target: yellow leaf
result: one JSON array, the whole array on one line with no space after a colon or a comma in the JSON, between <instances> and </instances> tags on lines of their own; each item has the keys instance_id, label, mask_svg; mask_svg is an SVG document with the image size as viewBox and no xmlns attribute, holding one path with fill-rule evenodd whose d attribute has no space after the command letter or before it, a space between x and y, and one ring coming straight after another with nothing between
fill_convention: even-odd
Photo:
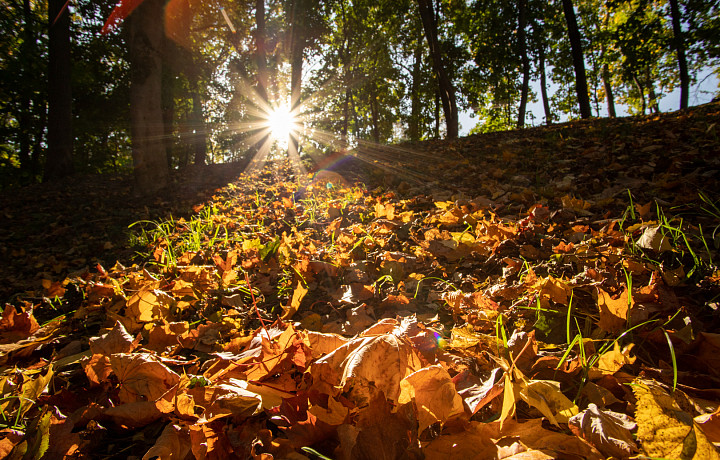
<instances>
[{"instance_id":1,"label":"yellow leaf","mask_svg":"<svg viewBox=\"0 0 720 460\"><path fill-rule=\"evenodd\" d=\"M285 320L289 320L299 309L302 300L308 292L308 289L303 286L301 281L298 281L298 284L293 294L291 301L290 306L284 308L284 313L281 319Z\"/></svg>"},{"instance_id":2,"label":"yellow leaf","mask_svg":"<svg viewBox=\"0 0 720 460\"><path fill-rule=\"evenodd\" d=\"M505 421L508 417L512 416L515 412L515 407L516 399L514 386L510 375L506 372L504 379L504 388L503 403L500 418L501 423Z\"/></svg>"},{"instance_id":3,"label":"yellow leaf","mask_svg":"<svg viewBox=\"0 0 720 460\"><path fill-rule=\"evenodd\" d=\"M599 327L604 330L611 333L618 333L625 329L630 308L632 304L632 300L628 301L628 294L627 290L623 291L619 298L613 299L611 295L598 287L598 305L600 313Z\"/></svg>"},{"instance_id":4,"label":"yellow leaf","mask_svg":"<svg viewBox=\"0 0 720 460\"><path fill-rule=\"evenodd\" d=\"M630 344L622 350L617 342L615 341L613 349L604 353L598 360L596 364L589 372L589 377L592 379L598 379L605 375L612 375L626 364L633 364L637 358L629 355L635 344Z\"/></svg>"},{"instance_id":5,"label":"yellow leaf","mask_svg":"<svg viewBox=\"0 0 720 460\"><path fill-rule=\"evenodd\" d=\"M578 407L563 394L560 390L560 383L555 381L545 380L532 380L525 385L520 391L520 397L531 406L537 408L552 423L556 425L560 423L566 424L571 416L578 414Z\"/></svg>"},{"instance_id":6,"label":"yellow leaf","mask_svg":"<svg viewBox=\"0 0 720 460\"><path fill-rule=\"evenodd\" d=\"M413 401L417 410L419 424L418 433L422 433L425 429L434 423L439 422L443 423L453 416L464 413L463 402L455 387L450 376L446 370L439 365L433 365L419 370L405 377L400 383L401 390L397 403L402 404Z\"/></svg>"},{"instance_id":7,"label":"yellow leaf","mask_svg":"<svg viewBox=\"0 0 720 460\"><path fill-rule=\"evenodd\" d=\"M633 391L637 399L637 406L635 419L638 425L637 439L641 442L641 447L645 454L651 457L656 457L682 459L720 459L720 455L712 444L694 421L691 415L681 410L673 397L654 381L650 380L637 380L633 387Z\"/></svg>"},{"instance_id":8,"label":"yellow leaf","mask_svg":"<svg viewBox=\"0 0 720 460\"><path fill-rule=\"evenodd\" d=\"M344 423L349 413L349 409L332 397L328 397L328 408L326 409L318 405L312 405L307 411L316 416L319 420L328 424L337 426Z\"/></svg>"}]
</instances>

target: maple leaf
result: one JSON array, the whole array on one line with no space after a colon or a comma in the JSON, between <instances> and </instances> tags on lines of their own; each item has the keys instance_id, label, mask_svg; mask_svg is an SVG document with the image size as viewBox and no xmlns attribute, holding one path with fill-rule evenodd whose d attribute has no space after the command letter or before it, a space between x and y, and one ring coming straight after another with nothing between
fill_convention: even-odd
<instances>
[{"instance_id":1,"label":"maple leaf","mask_svg":"<svg viewBox=\"0 0 720 460\"><path fill-rule=\"evenodd\" d=\"M155 355L147 353L120 353L109 356L109 362L113 372L120 382L119 400L123 402L148 401L155 401L164 395L179 382L179 376L161 363Z\"/></svg>"},{"instance_id":2,"label":"maple leaf","mask_svg":"<svg viewBox=\"0 0 720 460\"><path fill-rule=\"evenodd\" d=\"M633 391L638 400L635 418L638 425L637 437L640 442L641 450L647 455L654 457L700 459L719 459L720 455L701 429L693 420L689 414L681 410L674 398L655 381L638 379L633 386Z\"/></svg>"},{"instance_id":3,"label":"maple leaf","mask_svg":"<svg viewBox=\"0 0 720 460\"><path fill-rule=\"evenodd\" d=\"M443 423L452 417L464 413L462 399L456 390L454 383L446 370L439 365L433 365L414 372L403 379L400 383L401 391L398 397L398 404L413 402L418 415L418 421L419 425L418 432L422 433L429 426L437 422Z\"/></svg>"},{"instance_id":4,"label":"maple leaf","mask_svg":"<svg viewBox=\"0 0 720 460\"><path fill-rule=\"evenodd\" d=\"M627 415L600 409L592 402L586 410L570 418L569 427L573 433L589 442L607 457L627 458L637 452L637 446L633 438L631 431L637 427L636 423Z\"/></svg>"}]
</instances>

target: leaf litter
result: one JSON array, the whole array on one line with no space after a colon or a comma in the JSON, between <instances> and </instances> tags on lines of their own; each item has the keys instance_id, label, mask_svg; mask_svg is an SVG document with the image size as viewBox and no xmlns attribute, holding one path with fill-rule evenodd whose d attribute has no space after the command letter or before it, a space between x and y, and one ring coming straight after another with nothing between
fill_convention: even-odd
<instances>
[{"instance_id":1,"label":"leaf litter","mask_svg":"<svg viewBox=\"0 0 720 460\"><path fill-rule=\"evenodd\" d=\"M522 143L510 133L466 138L453 143L431 141L411 148L443 151L431 165L437 177L423 179L408 150L376 161L372 168L357 161L308 183L281 160L219 189L188 218L146 221L134 227L143 255L133 264L98 265L70 276L43 283L41 295L18 296L0 318L2 435L0 453L11 458L310 458L447 458L455 454L478 458L628 458L640 455L669 458L717 458L720 439L720 373L718 237L717 155L716 104L700 116L692 113L634 120L634 135L625 133L627 122L601 120L525 131ZM647 145L662 145L674 154L666 158ZM59 298L51 313L42 297ZM403 166L408 175L386 174Z\"/></svg>"}]
</instances>

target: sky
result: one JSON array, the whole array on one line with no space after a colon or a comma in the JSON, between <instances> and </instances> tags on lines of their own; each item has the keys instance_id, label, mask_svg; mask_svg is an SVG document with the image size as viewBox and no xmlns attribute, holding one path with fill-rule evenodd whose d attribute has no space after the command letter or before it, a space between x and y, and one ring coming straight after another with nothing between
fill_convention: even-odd
<instances>
[{"instance_id":1,"label":"sky","mask_svg":"<svg viewBox=\"0 0 720 460\"><path fill-rule=\"evenodd\" d=\"M712 73L712 69L707 69L698 75L698 83L690 87L689 103L691 106L700 105L709 102L720 92L717 75ZM535 116L534 123L535 126L542 124L544 115L542 103L539 99L540 90L539 81L534 81L530 84L532 89L538 96L538 101L533 102L528 104L527 111ZM661 112L669 112L679 109L680 93L679 87L663 97L660 101L660 108ZM478 117L471 118L472 111L468 110L460 113L459 121L461 125L460 130L460 136L466 136L469 132L478 122ZM618 116L628 116L627 107L617 104L616 109ZM551 83L548 92L550 96L554 89ZM602 109L601 114L607 117L607 109ZM529 116L526 118L529 125L532 122ZM561 117L561 121L567 121L567 117Z\"/></svg>"}]
</instances>

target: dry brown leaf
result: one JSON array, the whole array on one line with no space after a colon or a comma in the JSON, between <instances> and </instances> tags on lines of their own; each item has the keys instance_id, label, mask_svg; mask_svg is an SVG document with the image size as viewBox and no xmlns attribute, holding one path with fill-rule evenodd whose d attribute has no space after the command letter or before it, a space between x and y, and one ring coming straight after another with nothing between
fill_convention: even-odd
<instances>
[{"instance_id":1,"label":"dry brown leaf","mask_svg":"<svg viewBox=\"0 0 720 460\"><path fill-rule=\"evenodd\" d=\"M282 318L284 320L289 320L299 309L302 300L308 292L308 289L303 286L302 281L298 281L298 283L295 289L289 306L283 307L284 311Z\"/></svg>"},{"instance_id":2,"label":"dry brown leaf","mask_svg":"<svg viewBox=\"0 0 720 460\"><path fill-rule=\"evenodd\" d=\"M140 401L154 401L160 398L179 382L179 376L164 365L153 355L148 353L134 353L132 354L112 354L109 359L112 370L120 382L120 390L118 395L121 402L126 403Z\"/></svg>"},{"instance_id":3,"label":"dry brown leaf","mask_svg":"<svg viewBox=\"0 0 720 460\"><path fill-rule=\"evenodd\" d=\"M636 243L639 247L652 250L659 253L671 250L670 237L663 234L660 230L660 226L655 227L646 227L643 233Z\"/></svg>"},{"instance_id":4,"label":"dry brown leaf","mask_svg":"<svg viewBox=\"0 0 720 460\"><path fill-rule=\"evenodd\" d=\"M0 343L11 343L29 337L39 329L39 325L33 315L31 310L24 309L23 307L19 313L14 306L7 304L0 319Z\"/></svg>"},{"instance_id":5,"label":"dry brown leaf","mask_svg":"<svg viewBox=\"0 0 720 460\"><path fill-rule=\"evenodd\" d=\"M610 294L598 287L597 290L597 296L600 313L599 327L605 331L615 334L622 332L626 327L629 311L632 305L632 299L628 302L628 291L625 289L617 299L613 299Z\"/></svg>"},{"instance_id":6,"label":"dry brown leaf","mask_svg":"<svg viewBox=\"0 0 720 460\"><path fill-rule=\"evenodd\" d=\"M132 321L136 329L139 329L141 324L151 322L158 319L162 319L167 317L170 308L174 300L171 296L163 291L144 287L128 299L125 314L128 319Z\"/></svg>"},{"instance_id":7,"label":"dry brown leaf","mask_svg":"<svg viewBox=\"0 0 720 460\"><path fill-rule=\"evenodd\" d=\"M349 397L360 407L367 405L372 400L375 392L380 390L389 400L396 401L400 393L400 382L403 378L422 367L419 358L408 341L390 333L369 337L358 337L318 360L311 366L310 373L318 381L314 383L320 391L333 395L336 387L341 387L350 392Z\"/></svg>"},{"instance_id":8,"label":"dry brown leaf","mask_svg":"<svg viewBox=\"0 0 720 460\"><path fill-rule=\"evenodd\" d=\"M702 430L708 438L708 440L714 443L720 443L720 407L713 412L714 413L700 415L694 418L695 423L700 426Z\"/></svg>"},{"instance_id":9,"label":"dry brown leaf","mask_svg":"<svg viewBox=\"0 0 720 460\"><path fill-rule=\"evenodd\" d=\"M170 423L165 428L154 444L141 459L145 460L149 460L153 458L158 458L161 460L182 460L186 458L191 450L190 436L187 428Z\"/></svg>"},{"instance_id":10,"label":"dry brown leaf","mask_svg":"<svg viewBox=\"0 0 720 460\"><path fill-rule=\"evenodd\" d=\"M89 340L90 351L95 355L99 355L108 356L115 353L130 353L136 346L132 337L127 331L121 322L117 321L114 327L107 333L99 337L94 337Z\"/></svg>"},{"instance_id":11,"label":"dry brown leaf","mask_svg":"<svg viewBox=\"0 0 720 460\"><path fill-rule=\"evenodd\" d=\"M631 431L635 429L637 425L629 416L611 411L599 409L596 405L591 403L588 408L570 419L568 424L574 434L586 440L606 456L613 456L619 458L627 458L637 452L637 446L633 438Z\"/></svg>"},{"instance_id":12,"label":"dry brown leaf","mask_svg":"<svg viewBox=\"0 0 720 460\"><path fill-rule=\"evenodd\" d=\"M153 401L136 401L107 408L104 412L104 415L108 416L116 423L121 426L132 428L136 428L145 426L167 415L159 409L157 404Z\"/></svg>"},{"instance_id":13,"label":"dry brown leaf","mask_svg":"<svg viewBox=\"0 0 720 460\"><path fill-rule=\"evenodd\" d=\"M463 402L448 372L441 365L433 365L418 370L404 378L400 383L401 391L398 397L398 404L404 404L414 402L419 425L418 432L422 433L427 427L437 422L444 423L451 417L464 413Z\"/></svg>"}]
</instances>

